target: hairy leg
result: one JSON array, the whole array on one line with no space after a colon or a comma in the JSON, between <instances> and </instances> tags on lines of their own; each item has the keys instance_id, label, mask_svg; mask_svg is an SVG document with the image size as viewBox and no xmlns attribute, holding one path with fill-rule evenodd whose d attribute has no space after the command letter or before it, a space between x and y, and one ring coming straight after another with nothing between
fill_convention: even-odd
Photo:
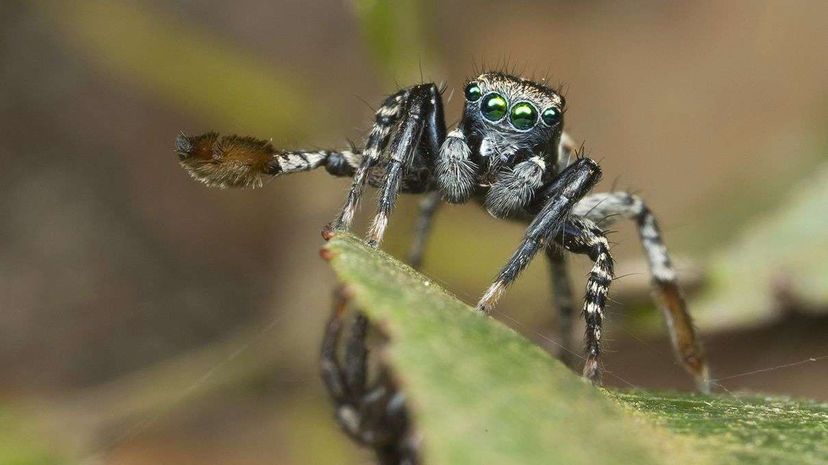
<instances>
[{"instance_id":1,"label":"hairy leg","mask_svg":"<svg viewBox=\"0 0 828 465\"><path fill-rule=\"evenodd\" d=\"M539 250L547 246L548 242L561 231L572 208L600 179L600 170L598 164L586 157L578 160L562 172L546 186L540 189L537 198L541 206L530 223L519 246L477 305L477 309L485 313L490 313L499 298L506 289L528 265Z\"/></svg>"},{"instance_id":2,"label":"hairy leg","mask_svg":"<svg viewBox=\"0 0 828 465\"><path fill-rule=\"evenodd\" d=\"M586 360L582 375L597 385L601 383L601 368L600 364L601 346L601 333L608 291L614 275L613 262L606 237L601 229L593 222L587 219L578 217L569 219L561 234L556 235L556 239L563 247L572 252L589 256L593 262L593 266L588 278L582 313L586 323Z\"/></svg>"},{"instance_id":3,"label":"hairy leg","mask_svg":"<svg viewBox=\"0 0 828 465\"><path fill-rule=\"evenodd\" d=\"M374 247L378 247L384 236L390 215L394 208L405 172L410 168L419 147L422 147L421 156L431 157L439 151L440 137L444 137L445 131L441 97L436 84L423 84L411 88L408 99L400 117L400 122L391 144L390 157L379 192L378 208L368 234L368 244Z\"/></svg>"},{"instance_id":4,"label":"hairy leg","mask_svg":"<svg viewBox=\"0 0 828 465\"><path fill-rule=\"evenodd\" d=\"M350 190L340 213L333 223L333 228L337 230L346 230L350 228L365 186L369 171L379 160L387 145L391 133L400 118L400 112L409 98L409 90L405 89L387 97L383 104L376 112L374 126L367 140L360 165L356 170Z\"/></svg>"},{"instance_id":5,"label":"hairy leg","mask_svg":"<svg viewBox=\"0 0 828 465\"><path fill-rule=\"evenodd\" d=\"M274 148L271 142L250 137L242 137L234 135L224 136L212 132L196 136L179 135L176 139L175 145L180 165L195 179L211 187L225 188L262 187L264 179L287 174L308 171L324 166L330 174L337 176L352 176L362 160L362 154L352 150L333 151L329 150L303 150L285 151Z\"/></svg>"},{"instance_id":6,"label":"hairy leg","mask_svg":"<svg viewBox=\"0 0 828 465\"><path fill-rule=\"evenodd\" d=\"M631 219L637 223L641 243L649 264L655 296L665 318L676 358L695 379L698 389L704 392L710 391L709 371L701 342L697 336L684 298L677 281L676 273L664 242L656 219L644 202L637 196L624 192L589 194L572 209L574 213L591 219L602 225L607 225L619 217Z\"/></svg>"},{"instance_id":7,"label":"hairy leg","mask_svg":"<svg viewBox=\"0 0 828 465\"><path fill-rule=\"evenodd\" d=\"M356 442L373 449L381 465L418 464L417 445L410 431L410 423L405 406L405 398L393 382L385 366L380 366L373 380L368 379L366 338L369 321L359 313L353 319L345 346L345 353L341 362L338 354L348 300L340 286L334 293L334 308L326 327L322 345L320 367L325 386L335 405L337 420L344 432Z\"/></svg>"}]
</instances>

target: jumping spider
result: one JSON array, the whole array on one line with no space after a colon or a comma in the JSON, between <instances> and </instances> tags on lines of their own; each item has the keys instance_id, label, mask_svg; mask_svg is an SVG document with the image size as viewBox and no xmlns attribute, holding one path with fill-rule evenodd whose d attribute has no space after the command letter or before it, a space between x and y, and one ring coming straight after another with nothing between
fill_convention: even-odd
<instances>
[{"instance_id":1,"label":"jumping spider","mask_svg":"<svg viewBox=\"0 0 828 465\"><path fill-rule=\"evenodd\" d=\"M635 221L677 359L694 378L700 391L710 390L706 362L677 282L676 275L654 216L639 197L625 192L588 194L602 175L598 163L579 154L572 139L563 131L565 101L560 93L540 83L497 72L485 72L465 85L465 106L460 124L447 134L440 88L431 82L400 90L386 98L375 114L375 123L362 150L285 151L274 148L269 141L210 133L193 137L180 135L175 142L181 165L195 179L214 187L261 187L264 178L324 167L332 175L354 178L343 207L329 231L349 230L366 183L379 189L377 210L366 239L374 248L380 245L399 192L424 194L415 240L409 262L418 268L433 216L441 201L460 204L474 199L492 215L529 223L521 243L475 307L488 315L506 288L513 282L540 250L544 250L552 268L555 303L560 313L562 346L570 347L573 301L563 251L587 255L594 264L588 278L582 313L586 322L586 357L582 375L598 385L601 380L601 328L608 290L613 278L613 261L603 229L619 217ZM328 368L341 371L331 350ZM563 352L562 359L571 365L571 356ZM329 326L329 331L338 332L340 325Z\"/></svg>"}]
</instances>

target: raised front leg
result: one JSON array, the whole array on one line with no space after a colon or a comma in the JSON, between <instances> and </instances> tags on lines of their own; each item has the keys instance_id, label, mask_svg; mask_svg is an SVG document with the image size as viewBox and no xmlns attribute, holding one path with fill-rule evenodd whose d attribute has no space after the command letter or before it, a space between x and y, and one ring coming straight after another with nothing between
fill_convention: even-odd
<instances>
[{"instance_id":1,"label":"raised front leg","mask_svg":"<svg viewBox=\"0 0 828 465\"><path fill-rule=\"evenodd\" d=\"M528 265L537 252L547 244L561 229L574 204L584 196L600 179L600 169L596 162L587 158L582 158L573 163L546 186L541 188L537 197L542 206L528 227L521 243L517 249L478 303L477 310L489 314L504 291Z\"/></svg>"},{"instance_id":2,"label":"raised front leg","mask_svg":"<svg viewBox=\"0 0 828 465\"><path fill-rule=\"evenodd\" d=\"M329 150L300 150L288 151L275 149L270 141L233 135L221 136L217 133L212 132L196 136L188 136L182 133L175 140L175 150L179 157L179 163L192 177L210 187L227 188L261 187L265 179L282 175L313 170L324 166L330 174L337 176L352 176L362 160L362 154L352 150L333 151Z\"/></svg>"},{"instance_id":3,"label":"raised front leg","mask_svg":"<svg viewBox=\"0 0 828 465\"><path fill-rule=\"evenodd\" d=\"M619 217L627 218L635 221L638 226L640 240L648 261L657 302L666 321L676 358L694 378L698 389L703 392L709 392L710 388L709 372L703 348L694 328L687 306L677 281L676 273L661 234L657 221L649 209L639 197L625 192L591 194L576 204L573 213L589 218L601 225L609 224Z\"/></svg>"}]
</instances>

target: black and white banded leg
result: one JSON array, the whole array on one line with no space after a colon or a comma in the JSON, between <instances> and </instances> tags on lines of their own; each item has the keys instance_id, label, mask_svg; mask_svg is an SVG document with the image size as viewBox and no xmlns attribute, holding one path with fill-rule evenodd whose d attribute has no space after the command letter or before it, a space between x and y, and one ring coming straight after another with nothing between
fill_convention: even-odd
<instances>
[{"instance_id":1,"label":"black and white banded leg","mask_svg":"<svg viewBox=\"0 0 828 465\"><path fill-rule=\"evenodd\" d=\"M223 137L214 132L195 136L179 135L176 139L175 145L180 165L195 179L211 187L226 188L261 187L265 179L293 173L308 171L324 166L329 173L336 176L353 176L356 168L362 161L362 154L353 150L334 151L326 150L303 150L285 151L275 149L270 141L232 135Z\"/></svg>"},{"instance_id":2,"label":"black and white banded leg","mask_svg":"<svg viewBox=\"0 0 828 465\"><path fill-rule=\"evenodd\" d=\"M710 388L709 372L701 342L697 337L688 309L677 281L676 273L664 242L657 221L640 197L624 192L591 194L576 204L572 213L589 218L604 227L620 217L634 220L638 227L640 240L649 264L655 296L665 318L676 358L694 378L699 389L704 392L709 392Z\"/></svg>"},{"instance_id":3,"label":"black and white banded leg","mask_svg":"<svg viewBox=\"0 0 828 465\"><path fill-rule=\"evenodd\" d=\"M537 201L540 206L536 215L529 225L519 246L477 305L477 310L489 314L494 307L497 301L506 289L528 265L537 252L548 245L549 241L561 231L572 208L600 179L601 171L596 162L587 158L581 158L565 169L546 186L541 188Z\"/></svg>"},{"instance_id":4,"label":"black and white banded leg","mask_svg":"<svg viewBox=\"0 0 828 465\"><path fill-rule=\"evenodd\" d=\"M570 252L587 255L593 262L593 266L588 277L582 313L586 323L586 359L582 375L599 386L601 382L601 368L600 364L601 346L601 332L609 288L614 276L613 260L609 250L609 244L602 230L593 222L585 218L573 217L567 221L561 232L555 236L556 241Z\"/></svg>"},{"instance_id":5,"label":"black and white banded leg","mask_svg":"<svg viewBox=\"0 0 828 465\"><path fill-rule=\"evenodd\" d=\"M403 108L399 124L391 143L389 161L385 168L385 175L379 190L377 211L368 233L367 242L374 247L378 247L383 239L390 215L394 208L404 175L410 169L415 156L432 157L437 154L445 136L445 127L441 97L436 84L423 84L411 88Z\"/></svg>"},{"instance_id":6,"label":"black and white banded leg","mask_svg":"<svg viewBox=\"0 0 828 465\"><path fill-rule=\"evenodd\" d=\"M334 297L334 308L326 327L322 345L320 367L325 386L335 405L337 420L344 432L356 442L373 449L380 465L418 465L417 442L411 430L404 395L395 385L386 367L379 365L373 380L369 379L367 366L369 353L365 341L368 329L368 320L359 312L353 317L345 347L345 353L341 360L338 354L348 301L342 288L337 288Z\"/></svg>"},{"instance_id":7,"label":"black and white banded leg","mask_svg":"<svg viewBox=\"0 0 828 465\"><path fill-rule=\"evenodd\" d=\"M340 213L332 225L334 230L346 230L350 228L365 186L370 169L377 164L385 149L392 131L399 120L401 111L409 95L409 89L404 89L388 97L375 113L375 122L367 140L360 165L355 172L352 184Z\"/></svg>"}]
</instances>

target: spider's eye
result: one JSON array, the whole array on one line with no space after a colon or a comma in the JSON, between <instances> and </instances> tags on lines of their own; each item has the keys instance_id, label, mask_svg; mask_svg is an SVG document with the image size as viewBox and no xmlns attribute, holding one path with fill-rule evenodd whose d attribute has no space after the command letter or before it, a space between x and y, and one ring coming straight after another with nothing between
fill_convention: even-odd
<instances>
[{"instance_id":1,"label":"spider's eye","mask_svg":"<svg viewBox=\"0 0 828 465\"><path fill-rule=\"evenodd\" d=\"M527 130L532 128L537 122L537 111L534 106L526 102L520 102L513 106L510 113L510 119L514 128L521 130Z\"/></svg>"},{"instance_id":2,"label":"spider's eye","mask_svg":"<svg viewBox=\"0 0 828 465\"><path fill-rule=\"evenodd\" d=\"M559 122L561 117L561 112L556 108L552 107L543 111L541 117L545 124L549 126L553 126Z\"/></svg>"},{"instance_id":3,"label":"spider's eye","mask_svg":"<svg viewBox=\"0 0 828 465\"><path fill-rule=\"evenodd\" d=\"M472 82L466 86L465 91L465 97L468 101L472 101L472 102L476 101L480 98L481 94L481 89L476 83Z\"/></svg>"},{"instance_id":4,"label":"spider's eye","mask_svg":"<svg viewBox=\"0 0 828 465\"><path fill-rule=\"evenodd\" d=\"M493 93L484 98L481 104L481 112L485 118L493 122L499 121L506 115L508 104L505 98L499 94Z\"/></svg>"}]
</instances>

